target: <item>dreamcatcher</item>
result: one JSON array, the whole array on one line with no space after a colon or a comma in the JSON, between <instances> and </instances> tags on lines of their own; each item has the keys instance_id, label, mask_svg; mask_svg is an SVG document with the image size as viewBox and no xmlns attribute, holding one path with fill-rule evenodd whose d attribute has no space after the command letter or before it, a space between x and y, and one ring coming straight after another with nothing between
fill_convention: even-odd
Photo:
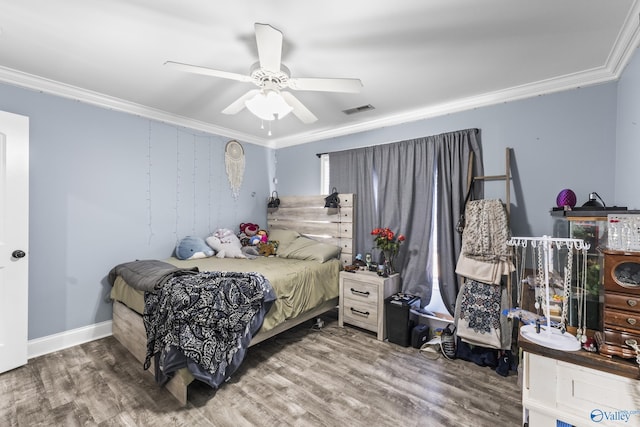
<instances>
[{"instance_id":1,"label":"dreamcatcher","mask_svg":"<svg viewBox=\"0 0 640 427\"><path fill-rule=\"evenodd\" d=\"M225 161L226 171L231 188L233 197L237 200L243 179L245 167L245 163L244 150L240 143L234 140L230 140L226 145L225 152Z\"/></svg>"}]
</instances>

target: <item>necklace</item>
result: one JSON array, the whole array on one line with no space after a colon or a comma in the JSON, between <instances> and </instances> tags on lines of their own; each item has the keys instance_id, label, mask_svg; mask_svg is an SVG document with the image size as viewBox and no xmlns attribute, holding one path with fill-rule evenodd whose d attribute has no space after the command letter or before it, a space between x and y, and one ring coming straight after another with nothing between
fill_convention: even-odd
<instances>
[{"instance_id":1,"label":"necklace","mask_svg":"<svg viewBox=\"0 0 640 427\"><path fill-rule=\"evenodd\" d=\"M581 280L582 284L583 304L584 304L582 313L583 315L582 331L582 335L580 339L583 344L587 342L587 272L588 262L587 249L582 249L583 256L583 260L582 267L583 267Z\"/></svg>"},{"instance_id":2,"label":"necklace","mask_svg":"<svg viewBox=\"0 0 640 427\"><path fill-rule=\"evenodd\" d=\"M564 270L563 297L562 311L561 320L561 329L562 333L566 332L566 324L568 320L567 313L568 315L568 306L570 302L571 290L571 274L573 267L573 250L571 246L567 244L567 264Z\"/></svg>"},{"instance_id":3,"label":"necklace","mask_svg":"<svg viewBox=\"0 0 640 427\"><path fill-rule=\"evenodd\" d=\"M582 336L585 332L582 327L583 309L583 303L582 301L584 297L583 292L583 288L581 274L582 270L579 261L578 266L576 273L577 273L576 282L577 312L577 323L576 338L580 341L582 340Z\"/></svg>"},{"instance_id":4,"label":"necklace","mask_svg":"<svg viewBox=\"0 0 640 427\"><path fill-rule=\"evenodd\" d=\"M537 245L537 265L535 289L537 290L536 294L536 300L534 305L536 309L538 315L540 315L540 311L542 307L542 302L541 287L544 286L544 280L543 263L542 259L543 255L542 245Z\"/></svg>"},{"instance_id":5,"label":"necklace","mask_svg":"<svg viewBox=\"0 0 640 427\"><path fill-rule=\"evenodd\" d=\"M587 312L586 314L587 306L587 296L586 298L587 291L586 287L587 257L587 250L582 248L582 266L578 265L577 272L577 285L576 289L577 299L577 315L578 313L576 337L581 343L585 343L587 340Z\"/></svg>"},{"instance_id":6,"label":"necklace","mask_svg":"<svg viewBox=\"0 0 640 427\"><path fill-rule=\"evenodd\" d=\"M524 276L525 272L526 252L526 247L520 248L521 247L516 247L514 252L514 256L516 263L517 276L519 281L518 293L517 298L517 306L522 308L522 301L525 290L525 280ZM518 256L518 251L520 251L520 259Z\"/></svg>"}]
</instances>

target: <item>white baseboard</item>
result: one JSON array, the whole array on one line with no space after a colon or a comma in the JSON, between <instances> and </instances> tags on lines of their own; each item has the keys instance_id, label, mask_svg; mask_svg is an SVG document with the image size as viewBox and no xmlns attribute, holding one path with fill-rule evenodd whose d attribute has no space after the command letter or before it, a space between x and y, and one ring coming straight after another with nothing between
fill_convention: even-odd
<instances>
[{"instance_id":1,"label":"white baseboard","mask_svg":"<svg viewBox=\"0 0 640 427\"><path fill-rule=\"evenodd\" d=\"M102 322L52 335L28 341L27 348L27 355L28 359L33 358L64 349L102 338L112 335L112 320Z\"/></svg>"}]
</instances>

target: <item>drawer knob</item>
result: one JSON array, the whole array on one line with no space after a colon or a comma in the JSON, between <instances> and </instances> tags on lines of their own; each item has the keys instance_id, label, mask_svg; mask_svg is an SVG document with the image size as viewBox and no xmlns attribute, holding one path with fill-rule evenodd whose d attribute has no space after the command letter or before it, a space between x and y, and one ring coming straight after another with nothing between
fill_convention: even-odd
<instances>
[{"instance_id":1,"label":"drawer knob","mask_svg":"<svg viewBox=\"0 0 640 427\"><path fill-rule=\"evenodd\" d=\"M630 325L635 325L636 323L636 319L634 318L628 318L627 321Z\"/></svg>"},{"instance_id":2,"label":"drawer knob","mask_svg":"<svg viewBox=\"0 0 640 427\"><path fill-rule=\"evenodd\" d=\"M361 316L368 317L370 313L370 312L367 311L365 312L358 310L352 307L350 309L353 314L356 314Z\"/></svg>"},{"instance_id":3,"label":"drawer knob","mask_svg":"<svg viewBox=\"0 0 640 427\"><path fill-rule=\"evenodd\" d=\"M351 293L356 295L368 297L370 294L370 292L368 291L362 291L352 288L350 288Z\"/></svg>"},{"instance_id":4,"label":"drawer knob","mask_svg":"<svg viewBox=\"0 0 640 427\"><path fill-rule=\"evenodd\" d=\"M632 299L628 299L627 302L628 305L632 307L635 307L637 304L637 300Z\"/></svg>"}]
</instances>

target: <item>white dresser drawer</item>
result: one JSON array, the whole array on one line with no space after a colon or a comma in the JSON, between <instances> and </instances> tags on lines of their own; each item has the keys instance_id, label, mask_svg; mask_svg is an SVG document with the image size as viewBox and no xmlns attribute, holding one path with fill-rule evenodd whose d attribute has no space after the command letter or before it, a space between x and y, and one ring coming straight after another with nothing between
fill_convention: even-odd
<instances>
[{"instance_id":1,"label":"white dresser drawer","mask_svg":"<svg viewBox=\"0 0 640 427\"><path fill-rule=\"evenodd\" d=\"M558 401L557 407L588 418L593 410L597 410L610 413L640 409L638 399L640 395L640 381L609 374L604 372L563 362L558 360L557 378L558 390L557 394L561 397ZM629 425L640 425L640 416L634 415Z\"/></svg>"},{"instance_id":2,"label":"white dresser drawer","mask_svg":"<svg viewBox=\"0 0 640 427\"><path fill-rule=\"evenodd\" d=\"M344 303L344 322L372 331L377 332L378 320L378 311L377 306L369 303L359 301L355 299L345 298Z\"/></svg>"},{"instance_id":3,"label":"white dresser drawer","mask_svg":"<svg viewBox=\"0 0 640 427\"><path fill-rule=\"evenodd\" d=\"M523 385L523 419L528 417L530 426L556 426L556 420L579 427L603 426L607 427L626 426L640 426L640 413L638 405L640 401L640 380L629 378L524 351L523 359L524 376Z\"/></svg>"},{"instance_id":4,"label":"white dresser drawer","mask_svg":"<svg viewBox=\"0 0 640 427\"><path fill-rule=\"evenodd\" d=\"M351 299L352 300L367 304L377 305L378 301L378 285L374 283L363 282L354 280L344 279L344 293L343 297L347 300Z\"/></svg>"}]
</instances>

